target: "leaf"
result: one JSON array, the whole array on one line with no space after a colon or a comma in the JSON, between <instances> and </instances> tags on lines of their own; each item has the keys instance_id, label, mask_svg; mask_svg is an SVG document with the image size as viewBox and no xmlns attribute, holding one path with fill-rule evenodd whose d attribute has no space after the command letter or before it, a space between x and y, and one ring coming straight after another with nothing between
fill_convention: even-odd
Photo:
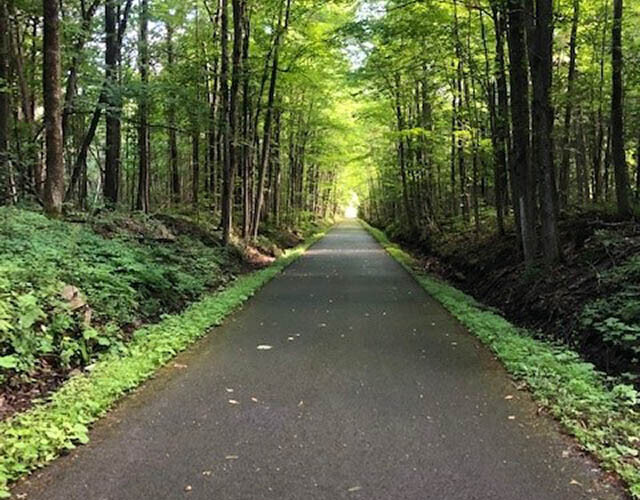
<instances>
[{"instance_id":1,"label":"leaf","mask_svg":"<svg viewBox=\"0 0 640 500\"><path fill-rule=\"evenodd\" d=\"M262 345L258 345L257 348L259 350L270 350L274 347L273 346L265 344L260 344Z\"/></svg>"},{"instance_id":2,"label":"leaf","mask_svg":"<svg viewBox=\"0 0 640 500\"><path fill-rule=\"evenodd\" d=\"M10 355L8 356L0 356L0 368L9 369L16 368L18 364L19 359L15 356Z\"/></svg>"}]
</instances>

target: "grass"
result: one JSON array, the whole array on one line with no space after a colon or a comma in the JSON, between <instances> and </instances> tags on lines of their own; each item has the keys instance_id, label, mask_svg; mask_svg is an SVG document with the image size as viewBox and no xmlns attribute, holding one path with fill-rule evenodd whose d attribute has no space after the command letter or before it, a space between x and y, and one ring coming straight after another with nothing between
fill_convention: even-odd
<instances>
[{"instance_id":1,"label":"grass","mask_svg":"<svg viewBox=\"0 0 640 500\"><path fill-rule=\"evenodd\" d=\"M288 251L269 267L240 277L218 293L206 297L190 306L180 314L166 316L161 322L136 330L131 341L118 352L107 353L91 367L91 371L72 377L50 396L49 400L35 406L30 410L16 415L0 424L0 498L8 498L10 494L8 487L9 483L53 460L62 453L88 441L88 427L105 413L125 394L153 375L158 368L223 321L225 317L238 308L263 285L301 255L309 246L322 237L324 233L318 233L296 248Z\"/></svg>"},{"instance_id":2,"label":"grass","mask_svg":"<svg viewBox=\"0 0 640 500\"><path fill-rule=\"evenodd\" d=\"M445 283L427 275L418 269L414 258L389 240L383 232L362 222L364 226L389 254L405 267L425 290L435 298L465 326L492 350L511 374L517 379L525 382L537 402L561 422L566 430L575 437L582 447L598 458L604 468L617 474L625 483L633 498L640 499L640 419L638 395L633 386L616 381L612 381L588 363L583 361L578 354L564 347L534 339L528 332L513 325L496 313L488 310L471 297Z\"/></svg>"}]
</instances>

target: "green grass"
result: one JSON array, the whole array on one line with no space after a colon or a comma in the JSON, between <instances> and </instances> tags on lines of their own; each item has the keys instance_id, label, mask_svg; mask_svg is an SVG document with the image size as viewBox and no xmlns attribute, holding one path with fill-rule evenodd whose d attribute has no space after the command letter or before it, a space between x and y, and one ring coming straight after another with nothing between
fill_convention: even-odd
<instances>
[{"instance_id":1,"label":"green grass","mask_svg":"<svg viewBox=\"0 0 640 500\"><path fill-rule=\"evenodd\" d=\"M633 386L617 381L612 381L568 348L534 339L528 332L513 325L496 313L488 310L471 297L443 282L433 278L418 270L413 257L391 242L383 232L362 222L364 226L385 249L388 253L403 265L427 292L439 301L468 329L491 348L507 369L516 378L525 382L536 400L563 424L564 428L577 439L581 446L599 459L604 468L618 474L628 487L630 494L635 498L640 498L640 419L638 395Z\"/></svg>"},{"instance_id":2,"label":"green grass","mask_svg":"<svg viewBox=\"0 0 640 500\"><path fill-rule=\"evenodd\" d=\"M88 427L111 408L118 399L154 374L156 370L181 351L208 332L210 328L220 324L225 317L235 310L268 281L301 255L313 243L322 237L323 233L318 233L296 248L288 251L269 267L240 277L218 293L208 296L188 307L183 313L168 316L158 323L137 330L130 342L123 346L120 352L109 352L97 361L89 372L72 377L44 403L37 405L28 411L14 416L0 424L0 498L10 496L8 488L9 483L51 461L64 452L88 441Z\"/></svg>"}]
</instances>

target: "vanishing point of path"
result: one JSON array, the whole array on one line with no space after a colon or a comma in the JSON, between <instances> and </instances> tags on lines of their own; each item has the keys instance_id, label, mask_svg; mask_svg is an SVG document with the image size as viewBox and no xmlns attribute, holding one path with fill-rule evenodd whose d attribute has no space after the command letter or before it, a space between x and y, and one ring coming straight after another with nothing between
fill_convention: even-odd
<instances>
[{"instance_id":1,"label":"vanishing point of path","mask_svg":"<svg viewBox=\"0 0 640 500\"><path fill-rule=\"evenodd\" d=\"M536 415L536 407L525 393L520 392L492 356L423 290L355 221L339 225L216 330L124 402L92 431L92 442L61 459L15 489L28 499L71 500L210 499L214 500L409 499L565 500L625 498L616 488L607 486L595 464L579 454L548 418Z\"/></svg>"}]
</instances>

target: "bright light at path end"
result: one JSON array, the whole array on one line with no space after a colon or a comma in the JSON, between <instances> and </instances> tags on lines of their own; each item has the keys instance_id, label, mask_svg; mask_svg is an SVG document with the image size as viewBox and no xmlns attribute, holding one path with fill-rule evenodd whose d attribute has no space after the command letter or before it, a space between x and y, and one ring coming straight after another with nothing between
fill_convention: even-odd
<instances>
[{"instance_id":1,"label":"bright light at path end","mask_svg":"<svg viewBox=\"0 0 640 500\"><path fill-rule=\"evenodd\" d=\"M346 206L344 214L346 218L350 219L354 219L358 217L358 213L359 201L357 194L353 191L351 194L351 199L350 204Z\"/></svg>"}]
</instances>

